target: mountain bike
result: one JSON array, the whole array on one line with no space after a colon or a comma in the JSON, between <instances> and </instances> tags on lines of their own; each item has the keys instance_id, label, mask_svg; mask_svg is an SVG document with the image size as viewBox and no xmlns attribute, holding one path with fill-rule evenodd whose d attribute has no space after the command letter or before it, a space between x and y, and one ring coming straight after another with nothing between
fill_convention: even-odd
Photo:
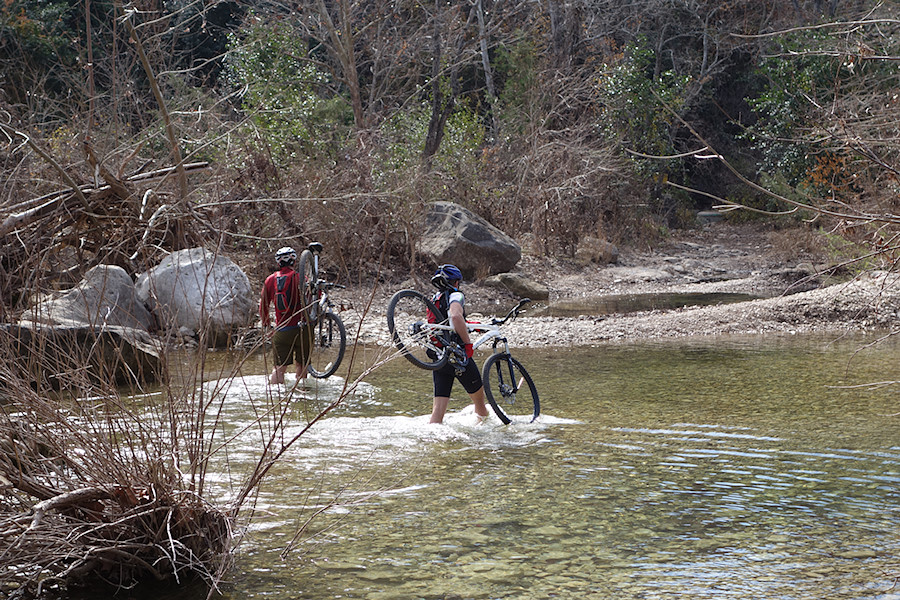
<instances>
[{"instance_id":1,"label":"mountain bike","mask_svg":"<svg viewBox=\"0 0 900 600\"><path fill-rule=\"evenodd\" d=\"M522 307L531 300L524 298L501 319L494 318L488 323L467 323L468 332L480 334L472 342L474 350L491 341L492 353L484 362L481 373L486 399L502 423L507 424L514 419L532 422L540 415L540 404L537 390L532 378L520 362L511 355L507 339L501 329L502 325L518 317ZM429 298L416 290L401 290L392 296L387 309L387 324L393 343L404 357L417 367L428 370L438 370L449 363L459 368L466 362L465 350L452 340L452 327L447 319L432 324L425 318L427 314L437 315L441 314Z\"/></svg>"},{"instance_id":2,"label":"mountain bike","mask_svg":"<svg viewBox=\"0 0 900 600\"><path fill-rule=\"evenodd\" d=\"M298 271L302 278L301 288L306 321L314 326L313 343L307 368L310 375L315 378L326 378L334 374L339 367L346 351L346 331L344 323L334 311L334 306L327 291L345 287L319 278L319 256L324 248L321 243L312 242L301 254L298 260Z\"/></svg>"}]
</instances>

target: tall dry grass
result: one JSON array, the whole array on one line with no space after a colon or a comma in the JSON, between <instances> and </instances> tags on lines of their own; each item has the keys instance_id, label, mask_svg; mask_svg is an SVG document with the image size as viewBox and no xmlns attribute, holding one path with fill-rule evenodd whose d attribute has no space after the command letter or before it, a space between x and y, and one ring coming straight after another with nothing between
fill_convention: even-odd
<instances>
[{"instance_id":1,"label":"tall dry grass","mask_svg":"<svg viewBox=\"0 0 900 600\"><path fill-rule=\"evenodd\" d=\"M247 527L255 517L256 494L271 470L310 428L336 408L386 355L373 356L364 366L351 347L340 372L345 384L338 394L316 401L314 412L297 415L298 391L274 386L262 397L228 391L232 381L246 373L246 359L264 350L262 339L211 360L209 350L176 348L174 339L158 339L161 358L159 371L132 378L125 386L111 374L123 371L122 352L97 352L101 337L57 340L39 335L22 344L11 327L0 330L0 593L30 599L82 589L120 591L148 584L203 585L213 594L230 569ZM252 457L233 469L228 460L239 437L243 456L250 447ZM237 424L226 414L236 401L250 417Z\"/></svg>"}]
</instances>

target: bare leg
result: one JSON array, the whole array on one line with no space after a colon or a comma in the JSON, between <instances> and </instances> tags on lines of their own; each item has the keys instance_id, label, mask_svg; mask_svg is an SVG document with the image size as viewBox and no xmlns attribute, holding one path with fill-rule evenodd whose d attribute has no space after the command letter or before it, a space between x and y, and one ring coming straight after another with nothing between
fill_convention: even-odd
<instances>
[{"instance_id":1,"label":"bare leg","mask_svg":"<svg viewBox=\"0 0 900 600\"><path fill-rule=\"evenodd\" d=\"M484 390L482 386L477 392L470 394L476 414L481 417L487 417L489 413L486 407Z\"/></svg>"},{"instance_id":2,"label":"bare leg","mask_svg":"<svg viewBox=\"0 0 900 600\"><path fill-rule=\"evenodd\" d=\"M295 362L295 369L296 377L298 382L307 377L307 369L305 365Z\"/></svg>"},{"instance_id":3,"label":"bare leg","mask_svg":"<svg viewBox=\"0 0 900 600\"><path fill-rule=\"evenodd\" d=\"M433 404L433 411L431 416L430 423L442 423L446 411L449 403L450 397L434 397ZM480 417L487 417L489 413L486 406L483 388L469 395L474 405L474 412Z\"/></svg>"},{"instance_id":4,"label":"bare leg","mask_svg":"<svg viewBox=\"0 0 900 600\"><path fill-rule=\"evenodd\" d=\"M433 402L433 411L431 416L430 423L435 424L442 423L450 398L448 397L439 397L435 396Z\"/></svg>"},{"instance_id":5,"label":"bare leg","mask_svg":"<svg viewBox=\"0 0 900 600\"><path fill-rule=\"evenodd\" d=\"M286 368L283 365L274 367L269 379L269 384L284 384L284 376Z\"/></svg>"}]
</instances>

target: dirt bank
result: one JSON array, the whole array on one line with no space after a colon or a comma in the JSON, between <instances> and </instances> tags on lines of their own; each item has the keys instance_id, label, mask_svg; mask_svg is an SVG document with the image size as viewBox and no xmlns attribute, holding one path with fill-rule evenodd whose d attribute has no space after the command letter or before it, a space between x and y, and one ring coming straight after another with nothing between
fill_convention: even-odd
<instances>
[{"instance_id":1,"label":"dirt bank","mask_svg":"<svg viewBox=\"0 0 900 600\"><path fill-rule=\"evenodd\" d=\"M798 232L773 232L750 226L714 224L669 239L657 248L622 250L618 264L582 267L569 260L524 256L519 269L524 275L550 288L549 306L600 297L645 294L746 294L757 299L736 303L635 312L626 314L586 315L569 317L526 316L507 327L511 344L518 346L590 345L617 341L731 334L761 334L888 329L896 325L900 311L900 275L877 272L843 281L822 274L828 258L813 250L805 249ZM369 289L348 289L345 296L354 309L342 313L349 325L356 325L360 308L370 305L362 330L361 341L386 343L384 311L391 293L406 286L428 291L425 278ZM493 315L516 300L510 293L475 282L465 284L469 314Z\"/></svg>"}]
</instances>

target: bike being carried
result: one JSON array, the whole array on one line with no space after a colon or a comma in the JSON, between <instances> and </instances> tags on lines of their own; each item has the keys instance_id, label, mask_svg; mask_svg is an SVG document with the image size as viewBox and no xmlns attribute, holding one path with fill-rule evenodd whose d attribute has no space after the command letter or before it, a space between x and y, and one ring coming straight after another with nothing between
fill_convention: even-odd
<instances>
[{"instance_id":1,"label":"bike being carried","mask_svg":"<svg viewBox=\"0 0 900 600\"><path fill-rule=\"evenodd\" d=\"M431 299L416 290L401 290L392 296L387 309L387 324L394 344L411 363L420 368L445 373L449 364L474 398L478 410L477 399L465 379L474 350L491 342L493 352L484 363L479 374L485 397L500 420L506 425L513 420L532 422L540 415L540 405L537 390L531 377L518 360L512 357L507 340L500 327L517 317L529 299L523 299L501 319L494 318L488 323L472 323L465 321L466 332L478 336L468 344L463 344L452 323L450 306L456 293L461 305L462 299L457 287L462 278L458 269L451 265L441 265L432 279L432 284L439 290ZM435 396L436 412L440 391L440 378L435 376ZM449 397L449 385L446 390Z\"/></svg>"},{"instance_id":2,"label":"bike being carried","mask_svg":"<svg viewBox=\"0 0 900 600\"><path fill-rule=\"evenodd\" d=\"M328 294L328 289L345 287L319 278L319 257L324 248L320 242L313 242L300 254L297 270L303 283L301 289L303 304L307 320L312 326L312 343L307 370L312 377L322 379L333 375L340 365L346 351L346 329L341 319L334 311L334 306Z\"/></svg>"}]
</instances>

